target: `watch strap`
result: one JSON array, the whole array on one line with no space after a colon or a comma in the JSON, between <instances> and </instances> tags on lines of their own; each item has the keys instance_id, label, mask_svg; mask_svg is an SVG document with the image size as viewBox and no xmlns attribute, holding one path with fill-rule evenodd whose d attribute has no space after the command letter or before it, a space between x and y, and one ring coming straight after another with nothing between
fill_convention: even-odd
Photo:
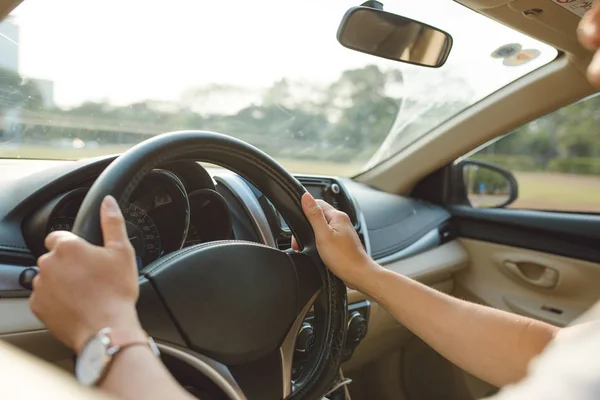
<instances>
[{"instance_id":1,"label":"watch strap","mask_svg":"<svg viewBox=\"0 0 600 400\"><path fill-rule=\"evenodd\" d=\"M160 356L160 351L157 346L152 337L148 336L147 335L146 340L141 341L137 340L129 341L124 344L120 345L111 345L107 350L107 354L112 357L113 357L120 352L130 347L138 346L149 347L157 357Z\"/></svg>"},{"instance_id":2,"label":"watch strap","mask_svg":"<svg viewBox=\"0 0 600 400\"><path fill-rule=\"evenodd\" d=\"M113 356L123 349L133 346L148 346L153 351L155 355L159 356L160 353L154 341L146 332L141 330L137 331L114 331L109 328L105 328L104 332L110 339L110 345L107 351L107 355Z\"/></svg>"},{"instance_id":3,"label":"watch strap","mask_svg":"<svg viewBox=\"0 0 600 400\"><path fill-rule=\"evenodd\" d=\"M107 326L99 331L89 339L84 348L96 338L100 343L104 342L105 348L104 353L106 361L96 381L87 383L81 382L87 385L97 386L105 379L117 355L127 348L140 346L149 347L156 356L160 356L160 352L154 340L143 330L133 331L114 331ZM77 358L76 363L80 362L79 358L80 354ZM80 380L78 375L78 380Z\"/></svg>"}]
</instances>

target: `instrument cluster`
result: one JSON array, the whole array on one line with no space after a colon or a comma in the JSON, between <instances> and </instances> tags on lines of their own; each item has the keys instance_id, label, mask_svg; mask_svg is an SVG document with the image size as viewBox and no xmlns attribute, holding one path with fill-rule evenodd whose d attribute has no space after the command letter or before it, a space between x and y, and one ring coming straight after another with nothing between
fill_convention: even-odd
<instances>
[{"instance_id":1,"label":"instrument cluster","mask_svg":"<svg viewBox=\"0 0 600 400\"><path fill-rule=\"evenodd\" d=\"M177 174L165 169L155 169L145 176L128 200L120 203L130 242L135 250L138 269L145 267L161 257L182 248L212 241L233 239L232 219L228 205L221 195L212 188L195 189L189 195L184 184ZM37 255L43 254L46 250L43 243L46 235L53 231L60 230L71 231L79 209L93 181L58 196L33 213L24 223L23 232L31 250Z\"/></svg>"}]
</instances>

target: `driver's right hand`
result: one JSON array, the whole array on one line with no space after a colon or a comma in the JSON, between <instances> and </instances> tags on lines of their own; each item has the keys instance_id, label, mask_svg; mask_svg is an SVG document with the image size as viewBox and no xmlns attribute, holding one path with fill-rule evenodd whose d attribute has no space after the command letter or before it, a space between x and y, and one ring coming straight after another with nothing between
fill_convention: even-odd
<instances>
[{"instance_id":1,"label":"driver's right hand","mask_svg":"<svg viewBox=\"0 0 600 400\"><path fill-rule=\"evenodd\" d=\"M587 75L590 82L600 88L600 2L596 2L591 10L586 13L579 24L578 34L581 44L590 50L595 51L595 55L589 66Z\"/></svg>"},{"instance_id":2,"label":"driver's right hand","mask_svg":"<svg viewBox=\"0 0 600 400\"><path fill-rule=\"evenodd\" d=\"M115 199L107 195L101 206L100 215L104 246L94 246L71 232L57 231L50 233L44 242L49 251L38 259L39 272L33 281L33 290L30 300L30 307L34 313L59 340L78 353L87 339L104 327L137 335L144 341L145 336L138 319L135 305L139 294L138 275L135 259L135 253L129 241L123 216Z\"/></svg>"},{"instance_id":3,"label":"driver's right hand","mask_svg":"<svg viewBox=\"0 0 600 400\"><path fill-rule=\"evenodd\" d=\"M381 268L370 258L364 249L362 244L348 215L336 209L322 200L315 200L309 193L305 193L302 198L302 204L303 210L314 230L317 248L321 258L328 268L348 286L364 292L364 287L372 273ZM299 250L297 243L293 240L292 245L295 250Z\"/></svg>"}]
</instances>

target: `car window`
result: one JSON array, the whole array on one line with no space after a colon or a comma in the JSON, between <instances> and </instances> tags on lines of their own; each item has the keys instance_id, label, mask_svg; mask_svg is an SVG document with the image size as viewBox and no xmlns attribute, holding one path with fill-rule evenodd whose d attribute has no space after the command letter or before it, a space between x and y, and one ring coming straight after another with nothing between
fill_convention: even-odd
<instances>
[{"instance_id":1,"label":"car window","mask_svg":"<svg viewBox=\"0 0 600 400\"><path fill-rule=\"evenodd\" d=\"M560 109L531 122L492 142L467 157L468 161L479 161L504 169L515 177L518 187L518 195L512 203L505 205L507 208L591 213L600 213L600 93ZM496 207L509 197L507 183L500 187L490 179L501 180L500 175L479 165L469 165L469 168L462 171L471 205L475 207Z\"/></svg>"},{"instance_id":2,"label":"car window","mask_svg":"<svg viewBox=\"0 0 600 400\"><path fill-rule=\"evenodd\" d=\"M348 9L361 3L355 0L300 0L292 1L262 0L259 6L253 1L173 0L166 2L142 0L25 0L0 25L0 158L77 159L119 153L154 135L175 130L211 130L235 137L262 149L292 172L350 176L375 166L418 140L443 122L501 88L556 59L558 50L449 0L430 0L427 4L398 0L385 2L385 10L434 25L453 35L453 47L447 63L442 68L424 68L376 57L345 48L336 39L339 23Z\"/></svg>"}]
</instances>

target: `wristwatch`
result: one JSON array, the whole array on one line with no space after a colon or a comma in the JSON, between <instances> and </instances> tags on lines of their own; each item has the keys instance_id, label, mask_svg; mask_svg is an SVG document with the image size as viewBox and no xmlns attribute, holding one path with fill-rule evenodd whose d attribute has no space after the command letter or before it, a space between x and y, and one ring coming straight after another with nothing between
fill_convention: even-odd
<instances>
[{"instance_id":1,"label":"wristwatch","mask_svg":"<svg viewBox=\"0 0 600 400\"><path fill-rule=\"evenodd\" d=\"M153 339L149 336L144 334L144 339L139 333L113 332L108 327L102 329L97 333L89 338L82 348L76 360L75 369L75 374L78 381L82 384L88 386L94 386L99 384L105 377L115 356L121 351L129 347L138 346L147 346L153 351L156 356L160 356L160 352Z\"/></svg>"}]
</instances>

